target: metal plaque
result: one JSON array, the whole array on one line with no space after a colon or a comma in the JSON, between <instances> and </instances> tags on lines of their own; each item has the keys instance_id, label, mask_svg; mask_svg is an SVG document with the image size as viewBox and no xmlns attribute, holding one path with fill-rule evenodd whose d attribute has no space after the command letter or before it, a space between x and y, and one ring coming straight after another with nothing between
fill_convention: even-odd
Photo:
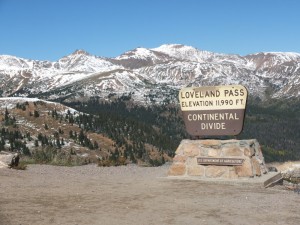
<instances>
[{"instance_id":1,"label":"metal plaque","mask_svg":"<svg viewBox=\"0 0 300 225\"><path fill-rule=\"evenodd\" d=\"M198 158L197 159L197 163L200 165L233 165L237 166L238 165L242 165L244 161L244 159L238 158L212 158L204 157L200 157Z\"/></svg>"},{"instance_id":2,"label":"metal plaque","mask_svg":"<svg viewBox=\"0 0 300 225\"><path fill-rule=\"evenodd\" d=\"M187 132L192 135L199 136L222 135L237 135L242 131L247 98L247 89L241 85L230 85L228 86L200 87L195 87L183 88L179 93L180 104Z\"/></svg>"}]
</instances>

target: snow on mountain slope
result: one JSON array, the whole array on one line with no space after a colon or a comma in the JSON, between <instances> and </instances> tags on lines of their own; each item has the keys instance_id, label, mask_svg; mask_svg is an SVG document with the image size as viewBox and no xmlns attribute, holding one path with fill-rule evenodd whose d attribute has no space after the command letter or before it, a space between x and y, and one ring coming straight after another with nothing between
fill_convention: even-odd
<instances>
[{"instance_id":1,"label":"snow on mountain slope","mask_svg":"<svg viewBox=\"0 0 300 225\"><path fill-rule=\"evenodd\" d=\"M37 93L51 90L58 87L72 83L92 75L95 73L104 72L122 68L121 66L115 65L108 61L102 58L90 55L82 50L78 50L56 62L42 61L35 61L23 59L12 56L0 56L0 87L7 96L18 91L22 88L26 91L33 93Z\"/></svg>"},{"instance_id":2,"label":"snow on mountain slope","mask_svg":"<svg viewBox=\"0 0 300 225\"><path fill-rule=\"evenodd\" d=\"M0 95L5 96L13 95L15 96L42 95L46 98L65 98L77 96L106 96L110 93L118 93L118 94L135 92L135 98L142 101L148 95L154 93L158 96L162 93L168 95L168 91L177 90L184 86L209 85L242 84L246 86L251 94L264 98L266 89L271 97L298 97L300 88L299 76L300 72L300 53L283 53L277 52L259 53L245 56L222 54L205 51L189 46L174 44L168 44L153 49L139 48L129 51L115 58L104 58L91 55L83 50L79 50L54 62L22 59L17 57L4 55L0 57ZM167 88L162 91L163 87Z\"/></svg>"},{"instance_id":3,"label":"snow on mountain slope","mask_svg":"<svg viewBox=\"0 0 300 225\"><path fill-rule=\"evenodd\" d=\"M101 72L116 69L121 67L115 65L103 58L91 55L83 50L78 50L76 51L70 55L64 57L58 61L58 64L61 70L77 72L75 71L84 71L90 73L97 72Z\"/></svg>"},{"instance_id":4,"label":"snow on mountain slope","mask_svg":"<svg viewBox=\"0 0 300 225\"><path fill-rule=\"evenodd\" d=\"M187 46L178 44L166 44L161 46L159 46L161 47L150 49L154 51L163 53L170 56L171 57L184 61L189 61L201 63L229 63L240 64L245 66L246 64L246 60L242 57L238 55L232 55L216 53L200 50L191 46Z\"/></svg>"},{"instance_id":5,"label":"snow on mountain slope","mask_svg":"<svg viewBox=\"0 0 300 225\"><path fill-rule=\"evenodd\" d=\"M152 50L157 52L161 52L166 54L174 58L175 58L186 61L190 61L203 62L210 61L210 60L214 55L215 54L207 51L201 51L193 47L177 44L167 44L161 46L157 48L153 48Z\"/></svg>"},{"instance_id":6,"label":"snow on mountain slope","mask_svg":"<svg viewBox=\"0 0 300 225\"><path fill-rule=\"evenodd\" d=\"M22 69L31 69L33 64L33 61L8 55L0 55L0 71L14 71Z\"/></svg>"},{"instance_id":7,"label":"snow on mountain slope","mask_svg":"<svg viewBox=\"0 0 300 225\"><path fill-rule=\"evenodd\" d=\"M128 51L121 55L113 59L110 59L111 62L122 66L129 69L134 69L152 65L164 63L174 60L172 57L161 52L152 51L151 49L141 48L136 48L136 49L129 51Z\"/></svg>"},{"instance_id":8,"label":"snow on mountain slope","mask_svg":"<svg viewBox=\"0 0 300 225\"><path fill-rule=\"evenodd\" d=\"M266 52L264 53L260 53L248 55L245 57L247 60L255 65L255 73L266 83L272 86L274 92L273 97L278 98L283 97L300 96L300 53L285 52Z\"/></svg>"},{"instance_id":9,"label":"snow on mountain slope","mask_svg":"<svg viewBox=\"0 0 300 225\"><path fill-rule=\"evenodd\" d=\"M22 104L26 103L27 102L32 102L36 103L37 102L41 102L52 106L54 110L55 109L60 111L59 112L66 114L68 111L74 115L75 113L79 113L78 111L70 107L54 102L42 100L37 98L11 97L0 97L0 109L11 109L15 108L17 103Z\"/></svg>"},{"instance_id":10,"label":"snow on mountain slope","mask_svg":"<svg viewBox=\"0 0 300 225\"><path fill-rule=\"evenodd\" d=\"M138 59L146 59L150 58L155 61L155 60L159 60L159 57L152 51L148 49L144 48L137 48L131 51L126 52L123 54L115 58L118 60L131 59L133 58Z\"/></svg>"},{"instance_id":11,"label":"snow on mountain slope","mask_svg":"<svg viewBox=\"0 0 300 225\"><path fill-rule=\"evenodd\" d=\"M256 69L271 68L278 65L291 63L294 62L298 62L299 64L300 59L300 55L299 53L287 52L262 52L260 53L247 55L245 58L256 65Z\"/></svg>"}]
</instances>

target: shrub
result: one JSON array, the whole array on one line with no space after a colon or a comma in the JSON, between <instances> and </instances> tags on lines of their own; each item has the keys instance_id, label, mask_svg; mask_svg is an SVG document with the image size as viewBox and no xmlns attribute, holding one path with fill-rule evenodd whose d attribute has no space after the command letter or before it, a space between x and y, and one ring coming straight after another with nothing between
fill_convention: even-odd
<instances>
[{"instance_id":1,"label":"shrub","mask_svg":"<svg viewBox=\"0 0 300 225\"><path fill-rule=\"evenodd\" d=\"M127 165L127 163L126 158L121 156L116 159L111 159L113 158L101 160L98 161L98 166L104 167L117 166Z\"/></svg>"},{"instance_id":2,"label":"shrub","mask_svg":"<svg viewBox=\"0 0 300 225\"><path fill-rule=\"evenodd\" d=\"M21 170L25 170L27 168L27 164L25 162L21 161L17 166L13 166L12 169Z\"/></svg>"}]
</instances>

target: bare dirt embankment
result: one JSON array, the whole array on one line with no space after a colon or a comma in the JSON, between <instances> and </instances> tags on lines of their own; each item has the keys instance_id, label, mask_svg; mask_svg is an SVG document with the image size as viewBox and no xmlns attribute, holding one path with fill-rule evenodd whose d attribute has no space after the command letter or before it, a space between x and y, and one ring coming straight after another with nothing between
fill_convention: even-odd
<instances>
[{"instance_id":1,"label":"bare dirt embankment","mask_svg":"<svg viewBox=\"0 0 300 225\"><path fill-rule=\"evenodd\" d=\"M90 165L78 167L61 167L41 165L29 165L26 171L19 171L11 169L0 169L0 225L46 225L50 224L75 225L87 224L91 225L102 224L243 224L300 224L300 195L296 193L277 186L265 189L256 187L219 184L210 184L197 181L175 180L166 178L168 167L167 165L155 168L147 168L134 166L102 168L95 165Z\"/></svg>"}]
</instances>

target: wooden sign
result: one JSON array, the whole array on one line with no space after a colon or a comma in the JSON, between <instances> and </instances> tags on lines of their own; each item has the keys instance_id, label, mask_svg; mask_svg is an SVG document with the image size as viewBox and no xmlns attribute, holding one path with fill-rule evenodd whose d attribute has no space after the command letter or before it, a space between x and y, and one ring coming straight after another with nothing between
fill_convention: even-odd
<instances>
[{"instance_id":1,"label":"wooden sign","mask_svg":"<svg viewBox=\"0 0 300 225\"><path fill-rule=\"evenodd\" d=\"M244 161L244 159L238 158L212 158L204 157L200 157L198 158L197 159L197 163L201 165L236 165L242 165Z\"/></svg>"},{"instance_id":2,"label":"wooden sign","mask_svg":"<svg viewBox=\"0 0 300 225\"><path fill-rule=\"evenodd\" d=\"M180 104L187 132L192 135L199 136L222 135L237 135L242 131L247 98L247 89L241 85L230 85L228 86L196 87L184 88L180 90L179 95Z\"/></svg>"}]
</instances>

